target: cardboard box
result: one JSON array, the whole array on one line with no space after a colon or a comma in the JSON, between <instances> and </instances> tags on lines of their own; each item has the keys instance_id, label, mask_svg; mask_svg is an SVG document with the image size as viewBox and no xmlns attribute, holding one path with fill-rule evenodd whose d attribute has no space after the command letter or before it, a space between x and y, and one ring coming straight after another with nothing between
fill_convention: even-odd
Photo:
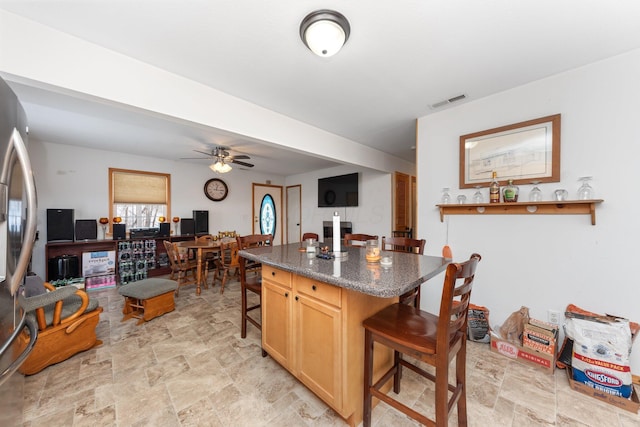
<instances>
[{"instance_id":1,"label":"cardboard box","mask_svg":"<svg viewBox=\"0 0 640 427\"><path fill-rule=\"evenodd\" d=\"M491 340L491 351L501 354L507 357L523 363L541 368L549 374L553 374L555 367L555 354L548 354L532 349L523 347L504 340L492 333Z\"/></svg>"},{"instance_id":2,"label":"cardboard box","mask_svg":"<svg viewBox=\"0 0 640 427\"><path fill-rule=\"evenodd\" d=\"M574 380L573 377L571 367L567 367L565 370L570 386L572 389L581 393L595 398L599 400L610 404L622 409L635 413L637 413L640 406L640 401L634 387L630 399L616 396L596 389L587 385Z\"/></svg>"},{"instance_id":3,"label":"cardboard box","mask_svg":"<svg viewBox=\"0 0 640 427\"><path fill-rule=\"evenodd\" d=\"M556 355L558 330L557 325L541 321L534 319L530 319L529 322L524 325L523 338L523 347L528 348L551 355Z\"/></svg>"}]
</instances>

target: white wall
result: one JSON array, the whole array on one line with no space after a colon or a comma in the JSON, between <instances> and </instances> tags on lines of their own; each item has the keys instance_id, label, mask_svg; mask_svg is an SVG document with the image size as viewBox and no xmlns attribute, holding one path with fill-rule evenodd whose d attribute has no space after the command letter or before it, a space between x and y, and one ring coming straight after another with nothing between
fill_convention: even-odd
<instances>
[{"instance_id":1,"label":"white wall","mask_svg":"<svg viewBox=\"0 0 640 427\"><path fill-rule=\"evenodd\" d=\"M640 155L640 49L613 58L535 82L483 99L419 119L417 168L418 172L419 229L427 236L429 254L438 254L446 238L446 223L441 223L436 208L442 187L451 187L454 195L465 193L469 199L474 190L458 190L459 135L558 113L562 113L561 182L541 185L547 200L555 188L566 188L575 200L579 176L592 175L596 196L605 200L597 209L597 226L591 226L589 216L538 216L506 215L490 216L449 216L449 241L456 259L462 260L475 251L483 256L477 275L472 302L490 307L492 324L499 324L522 305L529 306L532 317L547 320L547 309L563 311L570 302L590 311L615 314L640 322L640 280L633 267L638 263L640 226L637 216L640 205L638 162ZM423 302L427 308L439 300L439 287L435 280L423 287ZM640 374L640 349L636 343L632 358L632 372ZM522 196L526 197L531 185L520 187Z\"/></svg>"},{"instance_id":2,"label":"white wall","mask_svg":"<svg viewBox=\"0 0 640 427\"><path fill-rule=\"evenodd\" d=\"M113 152L82 148L66 145L29 141L29 149L36 182L38 201L38 222L39 238L33 253L33 271L45 278L46 208L74 208L75 219L93 219L109 215L108 199L108 167L167 173L171 174L171 216L191 218L193 210L209 210L209 230L214 233L220 230L235 230L241 234L250 234L252 230L252 182L263 183L270 179L273 185L284 185L284 177L239 170L220 176L229 186L229 196L222 202L212 202L204 196L203 188L206 181L216 175L205 165L137 156Z\"/></svg>"},{"instance_id":3,"label":"white wall","mask_svg":"<svg viewBox=\"0 0 640 427\"><path fill-rule=\"evenodd\" d=\"M301 184L302 188L301 203L302 207L301 218L301 232L314 232L323 237L322 222L332 220L334 211L338 211L342 221L351 221L353 225L353 232L382 236L391 234L392 222L391 196L392 192L391 181L391 174L365 168L346 165L287 177L285 185L294 185ZM319 208L317 192L318 186L317 179L326 177L347 174L348 173L359 172L359 207L325 208Z\"/></svg>"}]
</instances>

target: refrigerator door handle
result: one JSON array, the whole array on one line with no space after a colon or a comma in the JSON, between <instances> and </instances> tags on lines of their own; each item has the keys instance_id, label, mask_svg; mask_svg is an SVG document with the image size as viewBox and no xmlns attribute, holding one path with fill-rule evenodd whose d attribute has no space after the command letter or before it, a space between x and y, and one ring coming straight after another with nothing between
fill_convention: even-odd
<instances>
[{"instance_id":1,"label":"refrigerator door handle","mask_svg":"<svg viewBox=\"0 0 640 427\"><path fill-rule=\"evenodd\" d=\"M35 242L37 215L37 198L34 177L27 149L18 129L14 128L11 136L9 152L13 148L17 157L18 162L22 170L25 187L24 189L26 198L26 216L25 233L23 239L23 245L16 266L15 273L11 277L11 282L9 288L11 295L15 295L18 289L21 284L29 264ZM3 173L10 173L5 166ZM7 177L3 177L2 182L7 182ZM10 154L8 158L14 157Z\"/></svg>"},{"instance_id":2,"label":"refrigerator door handle","mask_svg":"<svg viewBox=\"0 0 640 427\"><path fill-rule=\"evenodd\" d=\"M6 346L5 345L3 351L8 351L11 349L13 341L16 339L24 328L28 328L30 336L30 340L26 347L23 351L4 371L0 373L0 385L14 373L22 364L33 348L37 340L38 334L38 330L37 325L33 319L29 318L25 318L24 324L16 330L16 332Z\"/></svg>"}]
</instances>

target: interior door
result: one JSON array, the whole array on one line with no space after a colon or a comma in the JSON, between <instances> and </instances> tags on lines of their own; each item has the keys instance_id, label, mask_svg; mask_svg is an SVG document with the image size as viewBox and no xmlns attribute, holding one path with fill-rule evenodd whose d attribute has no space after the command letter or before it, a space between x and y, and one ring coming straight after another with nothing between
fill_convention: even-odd
<instances>
[{"instance_id":1,"label":"interior door","mask_svg":"<svg viewBox=\"0 0 640 427\"><path fill-rule=\"evenodd\" d=\"M286 189L287 198L286 196L287 215L286 219L287 225L287 243L292 243L299 242L301 238L301 185L287 186Z\"/></svg>"},{"instance_id":2,"label":"interior door","mask_svg":"<svg viewBox=\"0 0 640 427\"><path fill-rule=\"evenodd\" d=\"M282 200L283 194L283 187L274 185L253 183L252 189L253 197L253 217L252 234L273 234L273 245L282 245L284 233L283 228L283 205Z\"/></svg>"},{"instance_id":3,"label":"interior door","mask_svg":"<svg viewBox=\"0 0 640 427\"><path fill-rule=\"evenodd\" d=\"M411 221L410 214L411 216L410 199L410 176L406 174L398 172L395 172L394 181L395 186L394 190L394 219L393 230L403 230L411 228Z\"/></svg>"}]
</instances>

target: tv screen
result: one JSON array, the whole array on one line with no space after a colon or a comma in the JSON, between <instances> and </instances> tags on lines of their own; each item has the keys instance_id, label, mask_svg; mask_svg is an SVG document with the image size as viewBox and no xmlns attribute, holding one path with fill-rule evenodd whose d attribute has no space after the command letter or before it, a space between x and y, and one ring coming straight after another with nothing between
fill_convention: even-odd
<instances>
[{"instance_id":1,"label":"tv screen","mask_svg":"<svg viewBox=\"0 0 640 427\"><path fill-rule=\"evenodd\" d=\"M358 206L358 173L353 173L344 175L322 178L318 180L318 207L337 207Z\"/></svg>"}]
</instances>

